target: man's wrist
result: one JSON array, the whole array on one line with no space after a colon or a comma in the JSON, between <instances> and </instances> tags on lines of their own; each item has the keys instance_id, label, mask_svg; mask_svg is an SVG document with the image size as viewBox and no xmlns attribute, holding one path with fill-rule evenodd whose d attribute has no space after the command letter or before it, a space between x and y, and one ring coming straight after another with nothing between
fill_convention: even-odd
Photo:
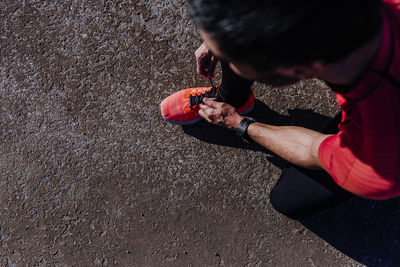
<instances>
[{"instance_id":1,"label":"man's wrist","mask_svg":"<svg viewBox=\"0 0 400 267\"><path fill-rule=\"evenodd\" d=\"M236 133L246 142L250 143L252 140L248 134L248 129L251 124L256 122L257 121L253 118L249 117L244 117L240 122L237 128L236 129Z\"/></svg>"},{"instance_id":2,"label":"man's wrist","mask_svg":"<svg viewBox=\"0 0 400 267\"><path fill-rule=\"evenodd\" d=\"M240 115L239 113L238 115L235 119L234 125L233 126L233 130L236 130L238 127L240 123L245 117Z\"/></svg>"}]
</instances>

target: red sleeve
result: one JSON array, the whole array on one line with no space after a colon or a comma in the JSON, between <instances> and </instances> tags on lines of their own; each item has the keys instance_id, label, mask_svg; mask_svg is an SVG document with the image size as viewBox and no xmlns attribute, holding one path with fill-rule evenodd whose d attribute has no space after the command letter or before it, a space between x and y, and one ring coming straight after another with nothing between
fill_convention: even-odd
<instances>
[{"instance_id":1,"label":"red sleeve","mask_svg":"<svg viewBox=\"0 0 400 267\"><path fill-rule=\"evenodd\" d=\"M337 135L332 135L323 140L319 147L318 154L319 159L322 166L328 173L331 173L331 163L333 152L334 145L333 145L337 138Z\"/></svg>"},{"instance_id":2,"label":"red sleeve","mask_svg":"<svg viewBox=\"0 0 400 267\"><path fill-rule=\"evenodd\" d=\"M382 1L392 5L396 6L396 8L399 8L400 4L400 0L384 0Z\"/></svg>"},{"instance_id":3,"label":"red sleeve","mask_svg":"<svg viewBox=\"0 0 400 267\"><path fill-rule=\"evenodd\" d=\"M332 177L337 184L346 190L364 198L375 199L387 199L393 197L393 193L394 184L392 180L386 178L372 166L360 160L352 151L349 147L342 144L340 132L339 134L327 137L321 144L318 151L318 156L322 166Z\"/></svg>"}]
</instances>

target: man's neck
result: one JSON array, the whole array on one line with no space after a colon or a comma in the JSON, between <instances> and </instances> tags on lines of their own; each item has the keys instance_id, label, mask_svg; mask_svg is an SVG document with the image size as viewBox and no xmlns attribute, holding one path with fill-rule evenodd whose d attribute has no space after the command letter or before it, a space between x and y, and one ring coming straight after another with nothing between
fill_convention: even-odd
<instances>
[{"instance_id":1,"label":"man's neck","mask_svg":"<svg viewBox=\"0 0 400 267\"><path fill-rule=\"evenodd\" d=\"M337 63L333 64L325 65L319 76L322 79L329 83L341 86L348 86L356 83L359 78L366 70L371 63L375 56L379 51L382 40L382 30L375 38L343 60Z\"/></svg>"}]
</instances>

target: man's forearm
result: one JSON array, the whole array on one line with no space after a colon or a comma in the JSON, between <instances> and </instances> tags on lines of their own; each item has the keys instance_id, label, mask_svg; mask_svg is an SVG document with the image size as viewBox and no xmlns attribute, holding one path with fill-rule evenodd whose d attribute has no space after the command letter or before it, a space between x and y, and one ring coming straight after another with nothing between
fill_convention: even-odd
<instances>
[{"instance_id":1,"label":"man's forearm","mask_svg":"<svg viewBox=\"0 0 400 267\"><path fill-rule=\"evenodd\" d=\"M318 157L318 150L321 143L328 136L315 131L300 127L290 126L274 126L258 123L252 123L248 129L248 136L262 146L286 160L296 165L307 168L320 168L321 166Z\"/></svg>"},{"instance_id":2,"label":"man's forearm","mask_svg":"<svg viewBox=\"0 0 400 267\"><path fill-rule=\"evenodd\" d=\"M288 161L299 166L307 168L316 168L321 167L318 157L318 150L321 143L328 136L315 131L299 127L287 126L273 126L255 122L249 125L247 132L250 138L269 150ZM234 107L222 102L218 102L214 99L203 98L204 104L200 105L199 114L210 123L217 124L232 130L236 129L244 117L237 112Z\"/></svg>"}]
</instances>

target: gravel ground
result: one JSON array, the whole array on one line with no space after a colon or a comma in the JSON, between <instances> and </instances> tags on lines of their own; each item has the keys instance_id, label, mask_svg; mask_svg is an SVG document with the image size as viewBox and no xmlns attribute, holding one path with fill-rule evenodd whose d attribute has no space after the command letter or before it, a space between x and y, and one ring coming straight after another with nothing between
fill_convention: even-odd
<instances>
[{"instance_id":1,"label":"gravel ground","mask_svg":"<svg viewBox=\"0 0 400 267\"><path fill-rule=\"evenodd\" d=\"M355 200L302 224L277 213L269 204L269 192L278 179L285 162L257 146L245 144L233 134L223 129L202 122L194 126L182 127L168 124L160 118L158 105L163 99L175 91L190 87L208 85L207 81L195 74L194 52L201 41L182 0L124 1L52 1L36 0L26 1L0 0L0 266L224 266L399 266L400 204L397 200L386 202ZM283 125L300 125L319 129L338 112L332 92L320 81L312 80L286 88L272 88L259 84L254 87L257 100L254 114L260 121Z\"/></svg>"}]
</instances>

